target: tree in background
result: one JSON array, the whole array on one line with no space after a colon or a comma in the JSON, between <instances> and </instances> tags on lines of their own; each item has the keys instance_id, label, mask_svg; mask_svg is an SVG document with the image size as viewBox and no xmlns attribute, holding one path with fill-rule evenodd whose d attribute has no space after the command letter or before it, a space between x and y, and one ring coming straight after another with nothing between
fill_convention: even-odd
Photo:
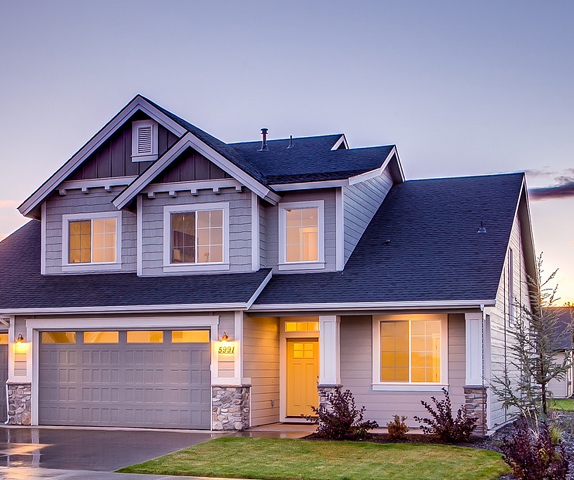
<instances>
[{"instance_id":1,"label":"tree in background","mask_svg":"<svg viewBox=\"0 0 574 480\"><path fill-rule=\"evenodd\" d=\"M516 416L535 416L545 423L548 415L548 401L551 394L548 388L550 381L564 379L572 361L569 355L559 362L556 347L556 339L563 335L567 335L572 339L572 325L565 325L560 321L555 309L557 298L557 286L550 286L556 275L557 269L544 280L542 254L536 260L536 278L528 277L530 306L523 304L515 303L519 310L514 326L515 341L509 346L510 354L510 361L501 378L495 377L492 386L492 391L509 411Z\"/></svg>"}]
</instances>

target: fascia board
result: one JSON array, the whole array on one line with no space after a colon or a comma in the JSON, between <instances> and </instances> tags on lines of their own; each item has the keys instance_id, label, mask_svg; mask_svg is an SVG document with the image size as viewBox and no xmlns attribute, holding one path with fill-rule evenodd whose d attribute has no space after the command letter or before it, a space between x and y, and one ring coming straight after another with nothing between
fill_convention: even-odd
<instances>
[{"instance_id":1,"label":"fascia board","mask_svg":"<svg viewBox=\"0 0 574 480\"><path fill-rule=\"evenodd\" d=\"M364 302L332 303L283 304L255 304L250 307L249 311L267 311L271 312L280 311L309 311L314 310L344 311L375 310L392 310L433 309L456 308L479 308L482 306L495 306L495 299L488 300L464 300L442 301L424 301L402 302Z\"/></svg>"},{"instance_id":2,"label":"fascia board","mask_svg":"<svg viewBox=\"0 0 574 480\"><path fill-rule=\"evenodd\" d=\"M114 200L113 203L119 210L124 207L139 193L164 169L183 152L186 148L191 147L262 198L273 204L279 203L280 197L267 188L223 156L210 147L190 132L187 132L176 144L151 166Z\"/></svg>"},{"instance_id":3,"label":"fascia board","mask_svg":"<svg viewBox=\"0 0 574 480\"><path fill-rule=\"evenodd\" d=\"M114 117L93 137L25 201L17 208L22 215L26 216L45 199L48 194L52 191L76 169L98 148L125 123L126 120L139 110L142 111L174 133L179 136L183 135L186 131L183 127L153 106L145 99L138 95Z\"/></svg>"},{"instance_id":4,"label":"fascia board","mask_svg":"<svg viewBox=\"0 0 574 480\"><path fill-rule=\"evenodd\" d=\"M31 308L12 309L0 312L0 316L9 315L49 315L53 314L60 315L87 314L133 313L157 312L161 311L170 312L200 312L245 310L248 304L244 302L239 302L235 303L188 304L160 305L144 305L122 306L101 306L79 307Z\"/></svg>"}]
</instances>

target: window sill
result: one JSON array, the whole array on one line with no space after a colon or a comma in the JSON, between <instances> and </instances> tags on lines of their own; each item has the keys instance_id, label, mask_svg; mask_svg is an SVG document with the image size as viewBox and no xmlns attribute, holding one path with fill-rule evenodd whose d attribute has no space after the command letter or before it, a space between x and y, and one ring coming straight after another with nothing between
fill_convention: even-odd
<instances>
[{"instance_id":1,"label":"window sill","mask_svg":"<svg viewBox=\"0 0 574 480\"><path fill-rule=\"evenodd\" d=\"M158 155L156 154L152 154L154 155L132 155L132 162L154 161L158 159Z\"/></svg>"},{"instance_id":2,"label":"window sill","mask_svg":"<svg viewBox=\"0 0 574 480\"><path fill-rule=\"evenodd\" d=\"M372 384L372 390L375 391L402 392L440 392L444 388L448 389L448 384L417 384L413 383L393 384L380 384Z\"/></svg>"},{"instance_id":3,"label":"window sill","mask_svg":"<svg viewBox=\"0 0 574 480\"><path fill-rule=\"evenodd\" d=\"M308 270L325 269L325 262L304 262L282 263L278 263L278 270Z\"/></svg>"},{"instance_id":4,"label":"window sill","mask_svg":"<svg viewBox=\"0 0 574 480\"><path fill-rule=\"evenodd\" d=\"M121 263L92 263L88 264L82 263L84 264L66 264L62 266L62 272L67 273L86 273L107 271L121 271Z\"/></svg>"},{"instance_id":5,"label":"window sill","mask_svg":"<svg viewBox=\"0 0 574 480\"><path fill-rule=\"evenodd\" d=\"M227 271L231 268L229 263L219 263L217 264L195 264L163 265L163 272L166 273L191 272L202 272L223 271Z\"/></svg>"}]
</instances>

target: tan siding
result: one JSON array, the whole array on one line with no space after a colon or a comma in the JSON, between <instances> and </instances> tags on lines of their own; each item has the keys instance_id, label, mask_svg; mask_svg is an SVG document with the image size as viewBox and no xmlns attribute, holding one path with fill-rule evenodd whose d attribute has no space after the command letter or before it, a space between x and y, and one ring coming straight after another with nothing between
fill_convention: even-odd
<instances>
[{"instance_id":1,"label":"tan siding","mask_svg":"<svg viewBox=\"0 0 574 480\"><path fill-rule=\"evenodd\" d=\"M253 318L244 316L244 348L243 352L244 364L244 376L251 379L251 425L254 426L272 423L279 421L280 384L279 379L279 322L277 318Z\"/></svg>"},{"instance_id":2,"label":"tan siding","mask_svg":"<svg viewBox=\"0 0 574 480\"><path fill-rule=\"evenodd\" d=\"M350 389L355 397L357 406L366 406L366 418L376 420L382 426L392 419L393 414L408 416L407 424L411 426L419 426L413 419L414 415L423 416L427 413L421 405L421 400L429 401L432 394L442 399L442 394L438 392L391 392L373 391L371 387L372 381L373 358L372 347L372 316L344 316L341 322L341 376L343 389ZM451 400L455 409L464 403L463 387L465 378L465 330L464 315L451 315L448 320L449 330L449 361L448 370Z\"/></svg>"},{"instance_id":3,"label":"tan siding","mask_svg":"<svg viewBox=\"0 0 574 480\"><path fill-rule=\"evenodd\" d=\"M220 337L225 331L232 341L235 337L235 322L234 313L230 312L224 312L220 314L220 321L218 329ZM235 363L232 358L226 359L219 358L218 365L218 376L221 378L235 378ZM218 338L213 340L219 340Z\"/></svg>"}]
</instances>

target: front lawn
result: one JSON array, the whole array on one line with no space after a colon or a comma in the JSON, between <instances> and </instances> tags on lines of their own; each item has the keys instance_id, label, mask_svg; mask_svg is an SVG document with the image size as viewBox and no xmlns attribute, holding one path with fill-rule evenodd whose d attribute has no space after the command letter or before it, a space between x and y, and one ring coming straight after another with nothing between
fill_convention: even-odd
<instances>
[{"instance_id":1,"label":"front lawn","mask_svg":"<svg viewBox=\"0 0 574 480\"><path fill-rule=\"evenodd\" d=\"M550 400L549 404L549 408L555 410L570 411L574 411L574 399L566 398L568 399L554 399Z\"/></svg>"},{"instance_id":2,"label":"front lawn","mask_svg":"<svg viewBox=\"0 0 574 480\"><path fill-rule=\"evenodd\" d=\"M293 479L316 480L493 480L508 472L506 465L502 462L500 454L491 451L441 445L409 444L378 444L366 442L336 442L284 439L222 437L152 460L118 470L119 472L167 475L184 475L210 477L231 477L249 479L289 480Z\"/></svg>"}]
</instances>

